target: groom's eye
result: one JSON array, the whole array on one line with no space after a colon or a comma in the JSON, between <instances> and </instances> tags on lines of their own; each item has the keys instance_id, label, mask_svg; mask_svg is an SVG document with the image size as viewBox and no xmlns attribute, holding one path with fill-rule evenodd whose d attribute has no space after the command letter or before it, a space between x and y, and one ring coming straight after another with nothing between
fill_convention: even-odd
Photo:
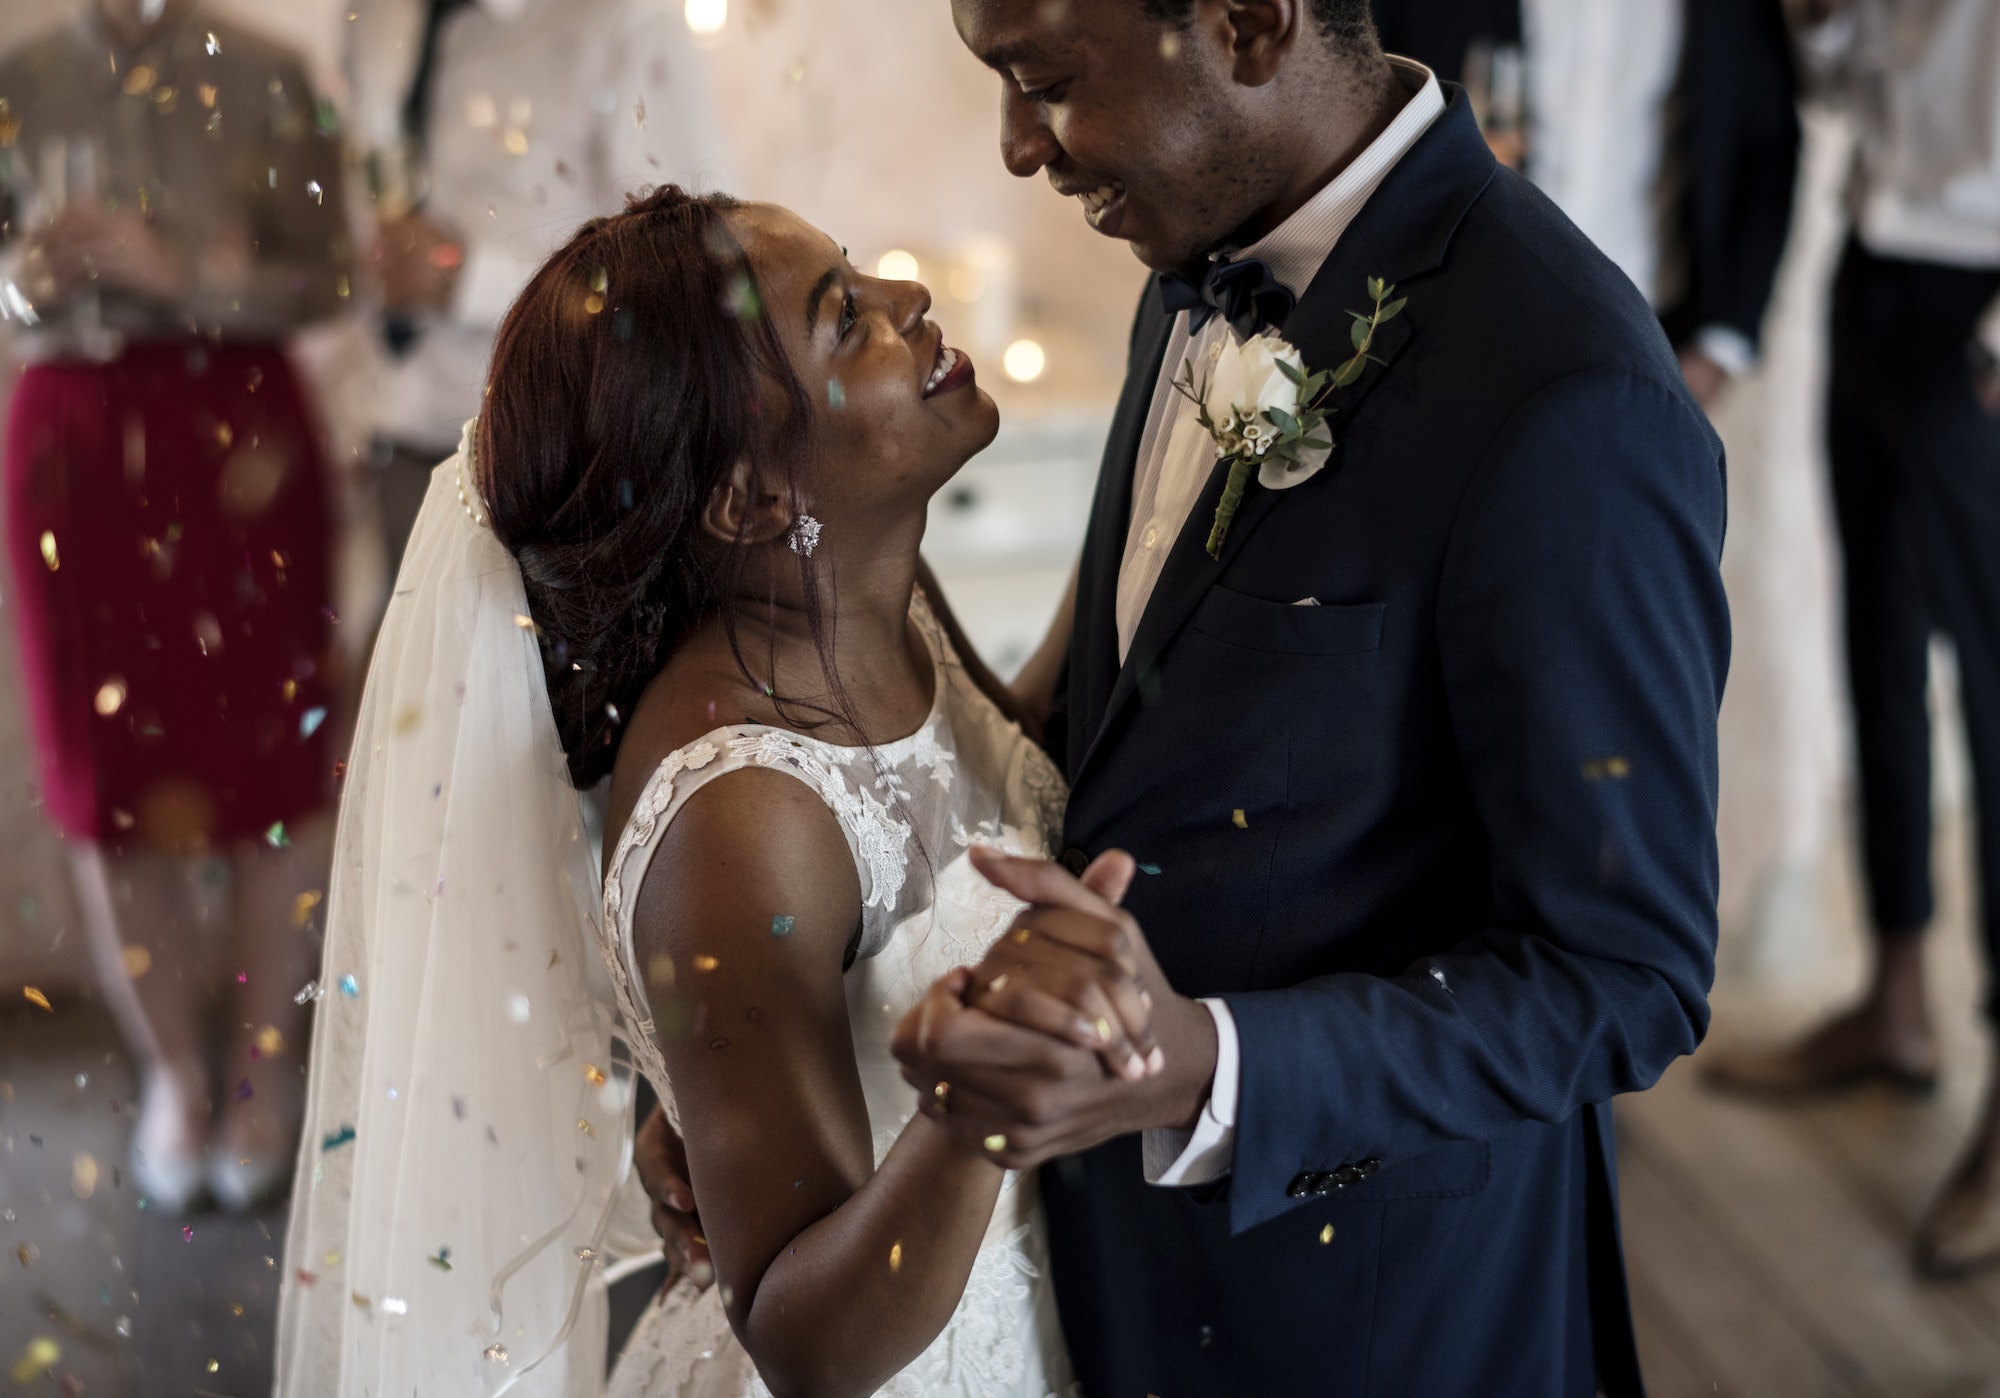
<instances>
[{"instance_id":1,"label":"groom's eye","mask_svg":"<svg viewBox=\"0 0 2000 1398\"><path fill-rule=\"evenodd\" d=\"M1061 101L1067 92L1070 83L1066 80L1048 82L1038 86L1028 81L1015 79L1025 100L1038 106Z\"/></svg>"}]
</instances>

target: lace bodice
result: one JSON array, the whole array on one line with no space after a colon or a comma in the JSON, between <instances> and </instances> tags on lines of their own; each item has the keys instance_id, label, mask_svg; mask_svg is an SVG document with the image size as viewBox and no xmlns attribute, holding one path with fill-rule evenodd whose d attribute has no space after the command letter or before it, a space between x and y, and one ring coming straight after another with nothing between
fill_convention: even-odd
<instances>
[{"instance_id":1,"label":"lace bodice","mask_svg":"<svg viewBox=\"0 0 2000 1398\"><path fill-rule=\"evenodd\" d=\"M864 900L858 955L845 977L854 1048L878 1164L919 1105L889 1052L890 1031L940 974L979 959L1021 906L980 879L965 855L974 842L1042 856L1060 829L1065 788L1051 761L974 686L920 592L913 598L912 619L933 655L935 684L931 711L914 734L870 749L840 746L763 724L722 727L664 758L642 791L606 869L601 937L634 1060L653 1083L677 1128L681 1125L633 950L631 914L661 836L695 792L727 773L754 767L788 773L817 792L838 821L850 849ZM960 1306L936 1344L880 1392L893 1395L1041 1395L1064 1390L1068 1376L1054 1317L1032 1178L1009 1177ZM680 1287L644 1318L613 1379L612 1394L736 1397L766 1393L729 1329L717 1297Z\"/></svg>"}]
</instances>

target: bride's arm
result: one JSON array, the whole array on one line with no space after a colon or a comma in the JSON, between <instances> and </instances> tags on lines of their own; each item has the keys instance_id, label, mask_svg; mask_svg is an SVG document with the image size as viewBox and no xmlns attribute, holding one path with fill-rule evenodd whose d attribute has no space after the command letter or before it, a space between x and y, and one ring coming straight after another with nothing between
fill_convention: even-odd
<instances>
[{"instance_id":1,"label":"bride's arm","mask_svg":"<svg viewBox=\"0 0 2000 1398\"><path fill-rule=\"evenodd\" d=\"M1054 701L1056 685L1060 679L1071 636L1078 575L1075 568L1044 638L1011 684L1001 681L969 642L926 560L919 559L918 580L972 680L1006 715L1039 741Z\"/></svg>"},{"instance_id":2,"label":"bride's arm","mask_svg":"<svg viewBox=\"0 0 2000 1398\"><path fill-rule=\"evenodd\" d=\"M788 775L751 770L722 777L696 794L667 831L646 876L635 913L635 940L686 1140L689 1175L730 1323L775 1394L867 1395L918 1356L944 1327L960 1298L1004 1177L997 1166L919 1113L876 1170L841 972L862 905L852 855L835 819L809 788Z\"/></svg>"}]
</instances>

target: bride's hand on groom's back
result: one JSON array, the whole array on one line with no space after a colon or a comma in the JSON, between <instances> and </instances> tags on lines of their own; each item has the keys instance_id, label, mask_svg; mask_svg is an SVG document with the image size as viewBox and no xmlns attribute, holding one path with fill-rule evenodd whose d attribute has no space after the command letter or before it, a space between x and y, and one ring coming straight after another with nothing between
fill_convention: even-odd
<instances>
[{"instance_id":1,"label":"bride's hand on groom's back","mask_svg":"<svg viewBox=\"0 0 2000 1398\"><path fill-rule=\"evenodd\" d=\"M1026 1168L1133 1130L1180 1124L1200 1111L1214 1063L1213 1022L1201 1006L1172 992L1135 920L1118 906L1136 868L1124 852L1103 854L1079 879L1058 865L976 848L974 864L992 883L1030 904L977 967L945 976L899 1026L891 1045L907 1079L923 1093L925 1108L968 1143L1011 1168Z\"/></svg>"}]
</instances>

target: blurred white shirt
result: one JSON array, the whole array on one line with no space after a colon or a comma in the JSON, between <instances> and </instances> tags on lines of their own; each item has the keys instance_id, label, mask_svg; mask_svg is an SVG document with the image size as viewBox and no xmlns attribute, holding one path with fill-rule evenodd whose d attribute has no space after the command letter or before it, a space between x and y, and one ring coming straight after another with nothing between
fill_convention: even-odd
<instances>
[{"instance_id":1,"label":"blurred white shirt","mask_svg":"<svg viewBox=\"0 0 2000 1398\"><path fill-rule=\"evenodd\" d=\"M705 65L673 0L482 0L447 17L439 34L431 88L425 215L462 239L465 253L450 314L421 321L422 334L406 354L397 358L375 337L376 369L370 406L374 434L408 447L450 453L464 421L479 411L494 337L506 310L535 270L584 220L620 209L628 192L672 181L697 189L726 188L728 162ZM364 149L387 150L402 140L402 106L414 75L428 7L420 0L358 0L350 50L355 139Z\"/></svg>"}]
</instances>

